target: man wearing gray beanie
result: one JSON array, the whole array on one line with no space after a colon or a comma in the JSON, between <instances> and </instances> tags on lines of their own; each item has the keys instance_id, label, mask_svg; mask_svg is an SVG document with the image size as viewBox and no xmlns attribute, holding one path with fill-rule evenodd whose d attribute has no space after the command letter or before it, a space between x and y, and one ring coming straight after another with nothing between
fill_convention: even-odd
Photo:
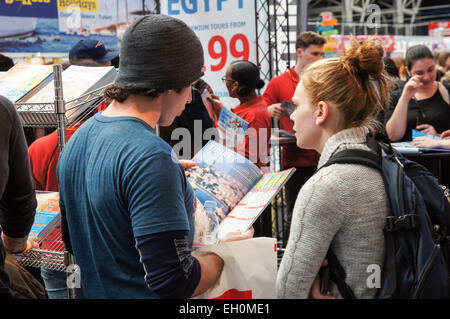
<instances>
[{"instance_id":1,"label":"man wearing gray beanie","mask_svg":"<svg viewBox=\"0 0 450 319\"><path fill-rule=\"evenodd\" d=\"M126 30L121 44L119 72L114 85L105 91L105 96L111 103L105 111L97 114L78 129L61 153L58 169L63 235L67 250L73 252L76 262L80 266L83 295L87 298L187 298L200 294L210 288L220 276L224 261L214 253L193 258L191 254L196 198L180 163L173 157L171 147L157 136L154 129L156 125L169 126L191 100L191 85L203 75L203 49L197 36L184 22L172 17L161 15L150 15L138 19Z\"/></svg>"}]
</instances>

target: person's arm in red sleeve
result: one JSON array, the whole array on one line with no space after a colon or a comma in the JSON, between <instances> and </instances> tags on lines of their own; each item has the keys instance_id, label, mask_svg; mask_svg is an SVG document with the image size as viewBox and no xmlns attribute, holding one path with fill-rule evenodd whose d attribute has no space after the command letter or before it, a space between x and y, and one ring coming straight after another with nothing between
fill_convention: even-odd
<instances>
[{"instance_id":1,"label":"person's arm in red sleeve","mask_svg":"<svg viewBox=\"0 0 450 319\"><path fill-rule=\"evenodd\" d=\"M266 90L263 95L264 100L267 106L268 111L271 117L278 119L280 119L288 115L284 108L281 105L281 100L279 97L279 89L275 82L276 81L270 81Z\"/></svg>"},{"instance_id":2,"label":"person's arm in red sleeve","mask_svg":"<svg viewBox=\"0 0 450 319\"><path fill-rule=\"evenodd\" d=\"M269 81L269 82L265 91L263 94L264 102L269 106L273 104L281 102L280 100L279 102L278 91L276 84L274 80Z\"/></svg>"}]
</instances>

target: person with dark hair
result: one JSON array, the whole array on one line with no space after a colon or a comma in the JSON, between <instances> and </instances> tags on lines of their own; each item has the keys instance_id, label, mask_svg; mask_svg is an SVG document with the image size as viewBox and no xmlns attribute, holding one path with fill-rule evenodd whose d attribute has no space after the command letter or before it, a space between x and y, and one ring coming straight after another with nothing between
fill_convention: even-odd
<instances>
[{"instance_id":1,"label":"person with dark hair","mask_svg":"<svg viewBox=\"0 0 450 319\"><path fill-rule=\"evenodd\" d=\"M159 126L159 136L171 146L173 147L178 143L186 142L183 140L172 139L172 133L178 128L183 128L188 129L190 141L190 149L182 148L180 154L177 154L181 160L189 160L204 146L208 143L209 139L204 139L206 130L215 128L215 124L209 115L202 98L200 91L193 86L192 89L192 98L191 102L187 104L181 115L177 116L171 125L167 127ZM201 125L201 129L198 129L197 125ZM182 138L189 138L183 135ZM196 134L201 134L201 136L196 136ZM218 136L217 131L215 136Z\"/></svg>"},{"instance_id":2,"label":"person with dark hair","mask_svg":"<svg viewBox=\"0 0 450 319\"><path fill-rule=\"evenodd\" d=\"M206 82L202 79L199 79L194 85L195 88L202 94L205 90L209 92L210 94L214 94L214 92L211 86Z\"/></svg>"},{"instance_id":3,"label":"person with dark hair","mask_svg":"<svg viewBox=\"0 0 450 319\"><path fill-rule=\"evenodd\" d=\"M12 59L2 54L0 54L0 72L5 72L12 68L14 65L14 63Z\"/></svg>"},{"instance_id":4,"label":"person with dark hair","mask_svg":"<svg viewBox=\"0 0 450 319\"><path fill-rule=\"evenodd\" d=\"M200 98L202 99L204 107L205 107L207 111L209 116L214 123L218 120L215 118L215 114L210 104L211 103L207 101L207 98L213 94L214 94L214 91L210 85L202 79L199 79L194 85L193 87L197 90L198 90L200 94Z\"/></svg>"},{"instance_id":5,"label":"person with dark hair","mask_svg":"<svg viewBox=\"0 0 450 319\"><path fill-rule=\"evenodd\" d=\"M253 63L249 61L234 61L228 67L225 76L221 78L225 83L230 97L238 99L241 104L231 109L231 111L249 123L248 130L243 143L237 146L236 151L252 161L259 167L268 167L268 163L269 142L271 134L271 121L267 106L262 96L258 95L256 91L260 89L264 86L264 82L260 77L260 72L258 67ZM217 96L212 95L211 102L218 118L221 111L222 106Z\"/></svg>"},{"instance_id":6,"label":"person with dark hair","mask_svg":"<svg viewBox=\"0 0 450 319\"><path fill-rule=\"evenodd\" d=\"M410 141L412 138L412 129L416 129L432 135L437 135L450 128L450 116L449 97L450 87L436 81L436 67L433 54L425 45L416 45L409 48L406 53L405 62L407 71L410 78L403 87L392 93L389 107L385 114L386 131L391 141Z\"/></svg>"},{"instance_id":7,"label":"person with dark hair","mask_svg":"<svg viewBox=\"0 0 450 319\"><path fill-rule=\"evenodd\" d=\"M203 75L204 60L201 42L189 26L177 18L159 14L140 17L131 24L125 32L121 43L119 72L113 85L105 90L105 96L111 102L106 110L97 114L79 127L62 151L57 170L59 184L63 239L67 250L73 254L81 272L81 285L84 298L175 298L184 299L199 295L209 289L218 279L221 274L224 262L217 254L209 253L194 257L191 252L195 224L193 215L197 202L192 188L187 180L182 166L174 154L171 147L156 134L156 125L169 126L192 99L191 85ZM253 234L245 234L240 238L249 238Z\"/></svg>"},{"instance_id":8,"label":"person with dark hair","mask_svg":"<svg viewBox=\"0 0 450 319\"><path fill-rule=\"evenodd\" d=\"M425 45L416 45L409 48L406 53L405 60L405 64L409 79L403 86L391 93L391 97L388 108L385 114L386 132L390 140L394 142L401 141L412 141L412 130L415 129L429 134L438 136L442 133L450 128L450 85L436 81L436 67L433 54ZM440 183L450 187L450 160L441 160L442 172ZM435 164L431 158L421 158L416 160L420 164L426 167L433 172Z\"/></svg>"},{"instance_id":9,"label":"person with dark hair","mask_svg":"<svg viewBox=\"0 0 450 319\"><path fill-rule=\"evenodd\" d=\"M279 128L293 133L293 122L289 117L288 113L281 105L282 102L292 102L292 96L294 95L295 89L301 78L301 74L308 65L324 57L324 46L326 42L325 38L314 32L303 32L298 35L296 43L296 52L297 58L296 65L286 72L270 80L266 89L263 95L265 101L268 106L268 110L272 118L279 119ZM314 173L318 164L319 154L314 150L309 150L300 148L295 144L290 144L282 146L281 157L281 163L284 169L295 167L296 171L285 185L288 216L292 213L297 195L302 186Z\"/></svg>"},{"instance_id":10,"label":"person with dark hair","mask_svg":"<svg viewBox=\"0 0 450 319\"><path fill-rule=\"evenodd\" d=\"M346 283L353 291L357 299L374 298L377 290L367 284L367 270L369 265L383 265L385 246L383 231L390 207L381 173L373 168L356 164L336 164L326 165L333 155L347 149L371 151L367 141L368 132L373 131L373 116L384 107L389 97L389 86L390 80L384 70L382 59L384 51L379 42L369 39L361 45L356 42L345 52L344 56L325 59L311 64L304 72L293 98L296 108L291 117L294 121L294 128L298 146L316 150L321 154L317 173L305 183L298 195L294 210L288 243L280 265L277 277L277 298L342 298L340 291L335 283L331 282L329 295L321 295L319 271L330 247L342 265Z\"/></svg>"},{"instance_id":11,"label":"person with dark hair","mask_svg":"<svg viewBox=\"0 0 450 319\"><path fill-rule=\"evenodd\" d=\"M386 72L394 79L398 79L399 77L399 72L395 63L391 58L385 56L384 58L383 56L383 60Z\"/></svg>"}]
</instances>

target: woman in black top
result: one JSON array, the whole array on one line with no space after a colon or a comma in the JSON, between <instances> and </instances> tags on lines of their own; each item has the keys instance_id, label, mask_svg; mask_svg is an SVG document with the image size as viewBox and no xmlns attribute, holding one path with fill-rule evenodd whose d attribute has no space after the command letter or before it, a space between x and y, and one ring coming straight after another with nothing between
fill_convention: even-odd
<instances>
[{"instance_id":1,"label":"woman in black top","mask_svg":"<svg viewBox=\"0 0 450 319\"><path fill-rule=\"evenodd\" d=\"M391 141L408 141L412 140L412 130L415 129L433 135L437 135L450 128L450 115L449 94L450 88L443 85L436 81L436 67L432 53L425 45L414 45L407 50L405 59L408 74L410 78L405 85L392 93L389 107L385 114L386 127L386 131Z\"/></svg>"}]
</instances>

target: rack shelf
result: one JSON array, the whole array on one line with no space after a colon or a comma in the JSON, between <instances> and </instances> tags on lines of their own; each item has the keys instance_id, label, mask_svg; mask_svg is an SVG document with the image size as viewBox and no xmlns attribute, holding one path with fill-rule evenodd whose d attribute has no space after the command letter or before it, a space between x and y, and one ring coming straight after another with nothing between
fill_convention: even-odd
<instances>
[{"instance_id":1,"label":"rack shelf","mask_svg":"<svg viewBox=\"0 0 450 319\"><path fill-rule=\"evenodd\" d=\"M58 115L55 110L56 110L55 103L16 103L15 106L23 122L23 126L27 127L54 128L58 127ZM106 86L105 86L82 95L78 98L71 101L65 102L66 106L66 111L64 115L64 125L68 127L81 120L90 113L91 110L99 106L103 100L103 91Z\"/></svg>"},{"instance_id":2,"label":"rack shelf","mask_svg":"<svg viewBox=\"0 0 450 319\"><path fill-rule=\"evenodd\" d=\"M66 264L66 253L65 246L62 240L60 225L40 244L41 249L33 249L21 255L18 261L22 266L35 267L42 267L54 270L61 271L65 271L67 267Z\"/></svg>"}]
</instances>

